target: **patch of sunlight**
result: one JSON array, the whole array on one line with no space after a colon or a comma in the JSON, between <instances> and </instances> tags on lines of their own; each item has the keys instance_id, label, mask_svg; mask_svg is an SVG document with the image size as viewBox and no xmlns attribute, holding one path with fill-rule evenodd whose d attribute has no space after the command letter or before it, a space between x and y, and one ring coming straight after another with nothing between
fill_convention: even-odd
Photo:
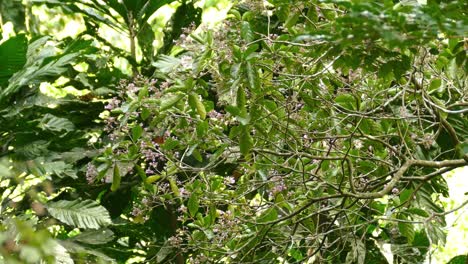
<instances>
[{"instance_id":1,"label":"patch of sunlight","mask_svg":"<svg viewBox=\"0 0 468 264\"><path fill-rule=\"evenodd\" d=\"M217 1L209 0L200 1L199 5L203 8L202 20L204 25L205 25L209 28L213 27L225 19L230 8L232 7L233 3L232 1L221 0Z\"/></svg>"},{"instance_id":2,"label":"patch of sunlight","mask_svg":"<svg viewBox=\"0 0 468 264\"><path fill-rule=\"evenodd\" d=\"M87 94L91 91L87 89L79 90L77 89L72 86L68 86L61 88L56 88L57 86L61 86L67 82L68 82L68 78L61 77L58 79L52 84L48 82L42 82L39 87L40 92L45 95L54 98L62 98L68 95L81 96Z\"/></svg>"},{"instance_id":3,"label":"patch of sunlight","mask_svg":"<svg viewBox=\"0 0 468 264\"><path fill-rule=\"evenodd\" d=\"M70 94L76 96L82 96L87 94L91 91L87 89L79 90L77 89L72 86L67 86L63 88L62 89L68 94Z\"/></svg>"},{"instance_id":4,"label":"patch of sunlight","mask_svg":"<svg viewBox=\"0 0 468 264\"><path fill-rule=\"evenodd\" d=\"M0 44L5 41L11 37L15 36L14 26L13 23L9 22L6 23L2 25L0 25L2 30L2 38L0 42Z\"/></svg>"},{"instance_id":5,"label":"patch of sunlight","mask_svg":"<svg viewBox=\"0 0 468 264\"><path fill-rule=\"evenodd\" d=\"M135 257L129 258L125 263L125 264L140 263L144 263L146 259L145 257L141 257L137 256Z\"/></svg>"},{"instance_id":6,"label":"patch of sunlight","mask_svg":"<svg viewBox=\"0 0 468 264\"><path fill-rule=\"evenodd\" d=\"M55 88L51 83L47 82L42 82L39 87L39 89L41 93L50 97L57 98L62 98L66 96L67 94L66 92L61 89Z\"/></svg>"},{"instance_id":7,"label":"patch of sunlight","mask_svg":"<svg viewBox=\"0 0 468 264\"><path fill-rule=\"evenodd\" d=\"M21 182L21 184L18 184L7 196L11 197L12 202L19 202L22 200L25 193L31 186L37 185L45 180L44 179L43 177L39 177L32 175L27 175L26 177L22 178L18 177L18 178Z\"/></svg>"},{"instance_id":8,"label":"patch of sunlight","mask_svg":"<svg viewBox=\"0 0 468 264\"><path fill-rule=\"evenodd\" d=\"M86 29L84 25L81 21L75 20L71 20L66 22L64 27L62 31L62 34L58 36L61 39L67 37L76 37L78 34Z\"/></svg>"},{"instance_id":9,"label":"patch of sunlight","mask_svg":"<svg viewBox=\"0 0 468 264\"><path fill-rule=\"evenodd\" d=\"M253 197L255 198L252 198L249 204L249 206L257 207L258 206L262 205L263 201L263 197L258 193Z\"/></svg>"},{"instance_id":10,"label":"patch of sunlight","mask_svg":"<svg viewBox=\"0 0 468 264\"><path fill-rule=\"evenodd\" d=\"M148 22L151 26L155 34L153 44L154 49L157 50L163 46L164 40L164 36L163 31L167 22L169 21L176 9L180 4L180 3L176 1L165 5L160 8L153 14L149 17Z\"/></svg>"},{"instance_id":11,"label":"patch of sunlight","mask_svg":"<svg viewBox=\"0 0 468 264\"><path fill-rule=\"evenodd\" d=\"M88 63L82 62L74 65L73 66L73 67L76 71L81 72L87 72L89 67Z\"/></svg>"},{"instance_id":12,"label":"patch of sunlight","mask_svg":"<svg viewBox=\"0 0 468 264\"><path fill-rule=\"evenodd\" d=\"M131 66L129 62L125 58L117 57L113 57L112 59L114 66L121 70L123 73L129 76L133 75L132 74Z\"/></svg>"},{"instance_id":13,"label":"patch of sunlight","mask_svg":"<svg viewBox=\"0 0 468 264\"><path fill-rule=\"evenodd\" d=\"M68 83L70 79L63 76L60 76L54 83L54 85L61 86L67 83L67 81Z\"/></svg>"},{"instance_id":14,"label":"patch of sunlight","mask_svg":"<svg viewBox=\"0 0 468 264\"><path fill-rule=\"evenodd\" d=\"M31 7L31 10L35 20L37 20L40 32L45 35L52 35L59 39L63 39L69 37L75 38L81 32L85 31L86 29L83 18L80 14L76 13L72 15L64 16L62 14L63 10L56 8L49 8L45 5L35 5Z\"/></svg>"},{"instance_id":15,"label":"patch of sunlight","mask_svg":"<svg viewBox=\"0 0 468 264\"><path fill-rule=\"evenodd\" d=\"M105 24L100 24L97 34L103 39L105 39L108 43L112 43L114 45L127 52L130 52L130 37L125 34L123 34L117 31L113 28Z\"/></svg>"},{"instance_id":16,"label":"patch of sunlight","mask_svg":"<svg viewBox=\"0 0 468 264\"><path fill-rule=\"evenodd\" d=\"M468 252L468 206L466 206L446 216L447 228L447 241L445 245L441 245L433 246L431 257L427 259L425 263L436 264L448 263L453 257L460 255L466 255ZM465 193L468 193L468 183L467 179L468 175L468 166L466 167L460 168L444 175L449 187L449 198L441 198L441 200L444 205L446 211L454 209L460 206L468 197Z\"/></svg>"}]
</instances>

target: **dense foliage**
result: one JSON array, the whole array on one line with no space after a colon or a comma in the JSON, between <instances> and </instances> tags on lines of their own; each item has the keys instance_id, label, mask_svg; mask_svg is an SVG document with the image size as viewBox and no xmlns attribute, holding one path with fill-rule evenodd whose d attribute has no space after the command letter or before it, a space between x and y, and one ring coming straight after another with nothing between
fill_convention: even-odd
<instances>
[{"instance_id":1,"label":"dense foliage","mask_svg":"<svg viewBox=\"0 0 468 264\"><path fill-rule=\"evenodd\" d=\"M468 164L468 82L467 40L468 26L466 1L314 1L256 0L234 3L227 18L213 29L201 22L203 10L217 5L217 1L115 1L84 0L76 1L31 0L26 3L0 1L2 22L11 21L17 33L0 41L0 178L1 182L0 251L4 263L124 263L129 260L147 263L388 263L388 254L395 263L423 263L432 244L444 244L445 211L437 197L449 195L442 174ZM74 38L57 39L46 35L32 9L46 4L48 10L82 22L86 28ZM175 11L167 23L155 21L153 16L168 3ZM101 30L114 31L119 41L106 39ZM390 254L382 249L384 244L391 244ZM118 46L126 40L129 49Z\"/></svg>"}]
</instances>

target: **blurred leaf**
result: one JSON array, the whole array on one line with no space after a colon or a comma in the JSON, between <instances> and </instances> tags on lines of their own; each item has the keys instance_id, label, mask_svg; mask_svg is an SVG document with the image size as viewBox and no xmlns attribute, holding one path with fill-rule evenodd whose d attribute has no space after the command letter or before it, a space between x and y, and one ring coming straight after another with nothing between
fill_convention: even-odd
<instances>
[{"instance_id":1,"label":"blurred leaf","mask_svg":"<svg viewBox=\"0 0 468 264\"><path fill-rule=\"evenodd\" d=\"M402 235L406 237L408 239L408 243L412 243L413 239L414 241L415 234L414 225L410 223L404 222L399 222L398 224L398 228ZM407 220L404 218L400 218L398 219Z\"/></svg>"},{"instance_id":2,"label":"blurred leaf","mask_svg":"<svg viewBox=\"0 0 468 264\"><path fill-rule=\"evenodd\" d=\"M276 209L274 208L270 208L268 209L262 213L257 220L260 223L268 222L277 220L278 218L278 213Z\"/></svg>"},{"instance_id":3,"label":"blurred leaf","mask_svg":"<svg viewBox=\"0 0 468 264\"><path fill-rule=\"evenodd\" d=\"M251 28L249 22L245 21L242 21L241 26L241 35L242 39L246 41L246 42L250 42L254 40L254 36Z\"/></svg>"},{"instance_id":4,"label":"blurred leaf","mask_svg":"<svg viewBox=\"0 0 468 264\"><path fill-rule=\"evenodd\" d=\"M0 15L2 18L4 24L7 22L11 22L14 26L15 31L18 32L25 30L26 30L25 17L25 7L22 3L21 0L4 0L0 1ZM0 57L2 57L1 54Z\"/></svg>"},{"instance_id":5,"label":"blurred leaf","mask_svg":"<svg viewBox=\"0 0 468 264\"><path fill-rule=\"evenodd\" d=\"M363 264L365 263L366 253L366 249L365 244L360 240L356 239L352 241L350 241L350 242L352 249L352 250L348 252L346 259L346 263L354 263Z\"/></svg>"},{"instance_id":6,"label":"blurred leaf","mask_svg":"<svg viewBox=\"0 0 468 264\"><path fill-rule=\"evenodd\" d=\"M176 94L172 94L161 98L161 108L160 106L161 111L167 110L169 109L181 100L184 96L184 94L178 93Z\"/></svg>"},{"instance_id":7,"label":"blurred leaf","mask_svg":"<svg viewBox=\"0 0 468 264\"><path fill-rule=\"evenodd\" d=\"M192 217L195 217L198 211L199 205L199 199L198 195L194 192L193 191L188 201L188 208L189 212Z\"/></svg>"},{"instance_id":8,"label":"blurred leaf","mask_svg":"<svg viewBox=\"0 0 468 264\"><path fill-rule=\"evenodd\" d=\"M2 62L0 65L0 87L5 87L8 83L8 79L14 75L18 71L22 69L26 62L26 58L27 46L28 41L25 35L22 34L11 38L4 42L0 46L0 58L2 58Z\"/></svg>"},{"instance_id":9,"label":"blurred leaf","mask_svg":"<svg viewBox=\"0 0 468 264\"><path fill-rule=\"evenodd\" d=\"M26 64L25 64L23 69L17 72L10 78L8 87L7 87L0 92L0 102L4 102L21 88L27 85L37 84L45 80L49 77L56 78L61 74L66 71L68 66L80 56L81 52L77 52L66 54L56 55L53 47L46 45L46 44L50 37L42 37L30 43L28 47Z\"/></svg>"},{"instance_id":10,"label":"blurred leaf","mask_svg":"<svg viewBox=\"0 0 468 264\"><path fill-rule=\"evenodd\" d=\"M357 105L356 106L356 101L354 97L352 95L348 94L340 94L335 98L335 102L340 106L348 110L355 110Z\"/></svg>"},{"instance_id":11,"label":"blurred leaf","mask_svg":"<svg viewBox=\"0 0 468 264\"><path fill-rule=\"evenodd\" d=\"M466 264L467 258L468 260L467 255L459 255L454 257L446 264Z\"/></svg>"},{"instance_id":12,"label":"blurred leaf","mask_svg":"<svg viewBox=\"0 0 468 264\"><path fill-rule=\"evenodd\" d=\"M248 126L241 126L241 131L242 131L239 137L240 137L239 142L240 152L245 156L249 154L253 146L253 140L250 134L250 130L249 130Z\"/></svg>"},{"instance_id":13,"label":"blurred leaf","mask_svg":"<svg viewBox=\"0 0 468 264\"><path fill-rule=\"evenodd\" d=\"M60 118L55 116L51 114L46 114L42 119L38 125L38 127L44 130L47 130L55 132L60 132L65 131L70 132L68 131L73 131L75 128L74 124L67 119L65 118Z\"/></svg>"},{"instance_id":14,"label":"blurred leaf","mask_svg":"<svg viewBox=\"0 0 468 264\"><path fill-rule=\"evenodd\" d=\"M157 60L153 63L153 66L157 68L156 69L163 73L169 73L173 71L177 67L180 65L180 60L174 57L162 54L163 55L159 55Z\"/></svg>"},{"instance_id":15,"label":"blurred leaf","mask_svg":"<svg viewBox=\"0 0 468 264\"><path fill-rule=\"evenodd\" d=\"M96 245L104 244L109 242L113 240L114 238L114 233L109 229L105 228L105 229L94 230L88 231L83 232L76 236L71 239L71 240L87 244Z\"/></svg>"}]
</instances>

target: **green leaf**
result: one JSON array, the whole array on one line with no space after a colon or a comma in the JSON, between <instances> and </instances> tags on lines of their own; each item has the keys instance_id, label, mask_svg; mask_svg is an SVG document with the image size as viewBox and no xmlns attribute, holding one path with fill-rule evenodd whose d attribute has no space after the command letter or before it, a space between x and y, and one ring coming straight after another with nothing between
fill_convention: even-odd
<instances>
[{"instance_id":1,"label":"green leaf","mask_svg":"<svg viewBox=\"0 0 468 264\"><path fill-rule=\"evenodd\" d=\"M447 264L466 264L467 262L467 255L460 255L456 256L451 259L450 260Z\"/></svg>"},{"instance_id":2,"label":"green leaf","mask_svg":"<svg viewBox=\"0 0 468 264\"><path fill-rule=\"evenodd\" d=\"M65 131L69 132L75 130L75 126L72 122L65 118L60 118L55 116L51 114L45 114L44 116L38 125L38 127L44 130L47 130L55 132L60 132Z\"/></svg>"},{"instance_id":3,"label":"green leaf","mask_svg":"<svg viewBox=\"0 0 468 264\"><path fill-rule=\"evenodd\" d=\"M253 146L253 140L250 134L250 131L248 126L242 126L241 128L241 132L239 142L240 152L245 156L247 156L250 152Z\"/></svg>"},{"instance_id":4,"label":"green leaf","mask_svg":"<svg viewBox=\"0 0 468 264\"><path fill-rule=\"evenodd\" d=\"M14 157L15 159L24 160L31 160L37 157L44 155L49 152L48 149L48 145L51 143L44 140L40 140L36 141L33 141L26 145L18 147L16 149Z\"/></svg>"},{"instance_id":5,"label":"green leaf","mask_svg":"<svg viewBox=\"0 0 468 264\"><path fill-rule=\"evenodd\" d=\"M175 70L180 64L180 60L174 57L166 55L160 55L158 58L158 60L152 64L155 67L161 72L164 73L169 73Z\"/></svg>"},{"instance_id":6,"label":"green leaf","mask_svg":"<svg viewBox=\"0 0 468 264\"><path fill-rule=\"evenodd\" d=\"M152 61L153 59L154 51L153 46L153 42L155 38L155 34L152 29L151 25L147 23L143 23L137 35L138 42L143 52L143 56L145 57L146 61Z\"/></svg>"},{"instance_id":7,"label":"green leaf","mask_svg":"<svg viewBox=\"0 0 468 264\"><path fill-rule=\"evenodd\" d=\"M27 43L27 39L25 35L22 34L15 37L9 39L0 45L0 58L2 58L2 63L0 63L0 87L5 87L8 82L8 79L13 76L13 74L22 69L26 62Z\"/></svg>"},{"instance_id":8,"label":"green leaf","mask_svg":"<svg viewBox=\"0 0 468 264\"><path fill-rule=\"evenodd\" d=\"M291 257L293 257L296 261L300 261L304 259L304 257L301 252L301 251L295 248L291 248L288 253Z\"/></svg>"},{"instance_id":9,"label":"green leaf","mask_svg":"<svg viewBox=\"0 0 468 264\"><path fill-rule=\"evenodd\" d=\"M335 102L340 106L348 110L356 110L356 101L354 97L352 95L348 94L340 94L335 98Z\"/></svg>"},{"instance_id":10,"label":"green leaf","mask_svg":"<svg viewBox=\"0 0 468 264\"><path fill-rule=\"evenodd\" d=\"M199 199L198 195L194 192L193 191L188 201L188 210L191 216L194 217L195 217L198 211L199 205Z\"/></svg>"},{"instance_id":11,"label":"green leaf","mask_svg":"<svg viewBox=\"0 0 468 264\"><path fill-rule=\"evenodd\" d=\"M73 50L74 52L68 54L66 49L64 54L57 55L54 47L46 43L51 39L48 37L42 37L29 44L27 54L27 58L26 63L22 69L14 74L9 80L9 84L8 87L0 91L0 101L4 102L21 88L28 85L37 84L51 77L57 77L68 69L67 67L79 57L83 52L80 50Z\"/></svg>"},{"instance_id":12,"label":"green leaf","mask_svg":"<svg viewBox=\"0 0 468 264\"><path fill-rule=\"evenodd\" d=\"M253 92L255 92L259 91L260 86L258 76L258 74L253 63L249 61L250 62L246 62L246 66L245 70L246 72L249 85Z\"/></svg>"},{"instance_id":13,"label":"green leaf","mask_svg":"<svg viewBox=\"0 0 468 264\"><path fill-rule=\"evenodd\" d=\"M180 190L179 189L177 185L176 180L175 180L171 177L170 176L167 180L169 181L169 183L171 190L175 196L176 197L181 198Z\"/></svg>"},{"instance_id":14,"label":"green leaf","mask_svg":"<svg viewBox=\"0 0 468 264\"><path fill-rule=\"evenodd\" d=\"M304 102L309 108L314 109L316 108L317 102L308 94L302 91L300 92L299 93L300 97L302 98Z\"/></svg>"},{"instance_id":15,"label":"green leaf","mask_svg":"<svg viewBox=\"0 0 468 264\"><path fill-rule=\"evenodd\" d=\"M98 245L107 243L113 240L114 238L114 233L109 229L105 228L103 229L86 231L81 233L78 235L72 238L73 241L77 241L82 243L94 245Z\"/></svg>"},{"instance_id":16,"label":"green leaf","mask_svg":"<svg viewBox=\"0 0 468 264\"><path fill-rule=\"evenodd\" d=\"M184 94L178 93L177 94L173 94L163 97L161 103L160 110L163 111L168 109L172 107L180 101L184 96Z\"/></svg>"},{"instance_id":17,"label":"green leaf","mask_svg":"<svg viewBox=\"0 0 468 264\"><path fill-rule=\"evenodd\" d=\"M436 79L431 80L429 87L429 92L431 92L437 90L442 84L442 80L438 78Z\"/></svg>"},{"instance_id":18,"label":"green leaf","mask_svg":"<svg viewBox=\"0 0 468 264\"><path fill-rule=\"evenodd\" d=\"M151 113L148 108L144 107L141 110L141 115L140 115L143 121L144 121L149 117Z\"/></svg>"},{"instance_id":19,"label":"green leaf","mask_svg":"<svg viewBox=\"0 0 468 264\"><path fill-rule=\"evenodd\" d=\"M204 137L207 133L209 130L209 126L208 122L204 121L202 122L198 122L196 128L197 136L200 138Z\"/></svg>"},{"instance_id":20,"label":"green leaf","mask_svg":"<svg viewBox=\"0 0 468 264\"><path fill-rule=\"evenodd\" d=\"M410 208L405 211L408 212L408 213L418 215L422 217L429 217L429 214L425 210L418 208Z\"/></svg>"},{"instance_id":21,"label":"green leaf","mask_svg":"<svg viewBox=\"0 0 468 264\"><path fill-rule=\"evenodd\" d=\"M138 140L141 136L143 132L143 128L140 125L136 124L132 129L132 136L134 141Z\"/></svg>"},{"instance_id":22,"label":"green leaf","mask_svg":"<svg viewBox=\"0 0 468 264\"><path fill-rule=\"evenodd\" d=\"M243 58L247 60L249 59L249 55L250 55L254 52L259 48L259 45L258 44L254 44L252 45L251 45L247 48L243 54Z\"/></svg>"},{"instance_id":23,"label":"green leaf","mask_svg":"<svg viewBox=\"0 0 468 264\"><path fill-rule=\"evenodd\" d=\"M111 191L115 191L120 187L121 177L121 176L118 164L114 164L113 174L111 187Z\"/></svg>"},{"instance_id":24,"label":"green leaf","mask_svg":"<svg viewBox=\"0 0 468 264\"><path fill-rule=\"evenodd\" d=\"M409 199L412 199L412 195L414 195L414 190L412 189L405 189L399 194L400 200L400 204L403 204L409 201Z\"/></svg>"},{"instance_id":25,"label":"green leaf","mask_svg":"<svg viewBox=\"0 0 468 264\"><path fill-rule=\"evenodd\" d=\"M261 223L273 221L278 219L278 213L276 209L274 208L270 208L268 209L262 213L257 220L257 222Z\"/></svg>"},{"instance_id":26,"label":"green leaf","mask_svg":"<svg viewBox=\"0 0 468 264\"><path fill-rule=\"evenodd\" d=\"M199 98L199 95L192 92L193 93L189 93L189 98L188 96L190 107L191 105L192 109L196 111L202 120L206 119L206 111L205 107Z\"/></svg>"},{"instance_id":27,"label":"green leaf","mask_svg":"<svg viewBox=\"0 0 468 264\"><path fill-rule=\"evenodd\" d=\"M66 248L60 244L60 243L53 241L55 242L54 245L53 249L55 260L56 263L61 264L73 264L75 263Z\"/></svg>"},{"instance_id":28,"label":"green leaf","mask_svg":"<svg viewBox=\"0 0 468 264\"><path fill-rule=\"evenodd\" d=\"M179 145L179 141L176 139L174 139L170 137L166 138L166 139L164 143L161 147L163 148L161 149L167 150L171 150L178 146Z\"/></svg>"},{"instance_id":29,"label":"green leaf","mask_svg":"<svg viewBox=\"0 0 468 264\"><path fill-rule=\"evenodd\" d=\"M245 91L243 87L241 86L239 86L237 90L237 95L236 106L240 109L241 113L244 113L246 109L246 105L247 103Z\"/></svg>"},{"instance_id":30,"label":"green leaf","mask_svg":"<svg viewBox=\"0 0 468 264\"><path fill-rule=\"evenodd\" d=\"M43 164L43 168L47 174L52 175L56 175L62 178L65 177L70 177L74 179L76 179L79 177L75 174L78 173L73 169L73 165L69 163L65 163L64 161L54 161L50 162L42 162Z\"/></svg>"},{"instance_id":31,"label":"green leaf","mask_svg":"<svg viewBox=\"0 0 468 264\"><path fill-rule=\"evenodd\" d=\"M364 119L360 122L359 126L365 134L370 135L377 134L382 132L382 128L381 128L380 124L375 121L371 119Z\"/></svg>"},{"instance_id":32,"label":"green leaf","mask_svg":"<svg viewBox=\"0 0 468 264\"><path fill-rule=\"evenodd\" d=\"M234 116L238 116L239 115L241 111L240 110L237 106L229 105L228 104L225 108L225 110L229 113Z\"/></svg>"},{"instance_id":33,"label":"green leaf","mask_svg":"<svg viewBox=\"0 0 468 264\"><path fill-rule=\"evenodd\" d=\"M72 201L62 200L55 202L51 202L46 205L46 207L50 215L66 224L76 227L80 228L91 229L98 229L109 225L112 223L109 214L105 208L96 202L92 200L84 200L78 199Z\"/></svg>"},{"instance_id":34,"label":"green leaf","mask_svg":"<svg viewBox=\"0 0 468 264\"><path fill-rule=\"evenodd\" d=\"M241 38L246 41L249 42L253 41L254 40L254 36L249 22L245 21L242 21L241 26Z\"/></svg>"},{"instance_id":35,"label":"green leaf","mask_svg":"<svg viewBox=\"0 0 468 264\"><path fill-rule=\"evenodd\" d=\"M84 247L77 243L72 242L67 240L68 241L61 241L61 243L60 244L64 246L69 252L78 255L92 256L97 258L99 264L100 263L113 263L111 264L117 263L115 260L100 252L101 251L94 250L89 247Z\"/></svg>"},{"instance_id":36,"label":"green leaf","mask_svg":"<svg viewBox=\"0 0 468 264\"><path fill-rule=\"evenodd\" d=\"M414 239L415 235L414 225L410 223L404 222L399 222L398 224L398 228L402 235L406 237L408 239L408 243L410 243L411 244ZM407 219L403 218L399 217L399 219L405 220Z\"/></svg>"},{"instance_id":37,"label":"green leaf","mask_svg":"<svg viewBox=\"0 0 468 264\"><path fill-rule=\"evenodd\" d=\"M364 243L360 240L356 239L353 240L349 242L351 244L352 250L348 252L347 256L346 257L346 263L352 264L356 263L357 264L363 264L365 263L366 255L366 247Z\"/></svg>"}]
</instances>

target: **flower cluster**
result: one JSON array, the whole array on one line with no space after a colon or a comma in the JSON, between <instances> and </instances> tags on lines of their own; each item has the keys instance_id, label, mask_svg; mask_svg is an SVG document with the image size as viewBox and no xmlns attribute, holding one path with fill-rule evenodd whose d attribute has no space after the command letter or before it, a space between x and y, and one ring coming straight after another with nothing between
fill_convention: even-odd
<instances>
[{"instance_id":1,"label":"flower cluster","mask_svg":"<svg viewBox=\"0 0 468 264\"><path fill-rule=\"evenodd\" d=\"M154 142L153 147L142 148L141 152L144 156L148 166L146 170L147 175L148 174L154 174L158 172L158 168L159 162L164 162L165 160L164 154L160 151L159 146L159 144L155 143Z\"/></svg>"},{"instance_id":2,"label":"flower cluster","mask_svg":"<svg viewBox=\"0 0 468 264\"><path fill-rule=\"evenodd\" d=\"M96 178L98 174L97 168L92 163L88 163L87 166L86 175L86 179L88 183L93 183Z\"/></svg>"},{"instance_id":3,"label":"flower cluster","mask_svg":"<svg viewBox=\"0 0 468 264\"><path fill-rule=\"evenodd\" d=\"M106 110L111 110L115 109L119 107L121 102L118 98L114 97L113 97L105 107Z\"/></svg>"},{"instance_id":4,"label":"flower cluster","mask_svg":"<svg viewBox=\"0 0 468 264\"><path fill-rule=\"evenodd\" d=\"M215 119L221 120L224 116L222 113L215 111L217 110L213 110L207 113L208 118L209 117Z\"/></svg>"},{"instance_id":5,"label":"flower cluster","mask_svg":"<svg viewBox=\"0 0 468 264\"><path fill-rule=\"evenodd\" d=\"M277 195L277 194L286 190L287 190L287 187L284 182L281 176L275 176L271 178L271 182L273 183L273 187L270 190L270 196L273 197Z\"/></svg>"}]
</instances>

